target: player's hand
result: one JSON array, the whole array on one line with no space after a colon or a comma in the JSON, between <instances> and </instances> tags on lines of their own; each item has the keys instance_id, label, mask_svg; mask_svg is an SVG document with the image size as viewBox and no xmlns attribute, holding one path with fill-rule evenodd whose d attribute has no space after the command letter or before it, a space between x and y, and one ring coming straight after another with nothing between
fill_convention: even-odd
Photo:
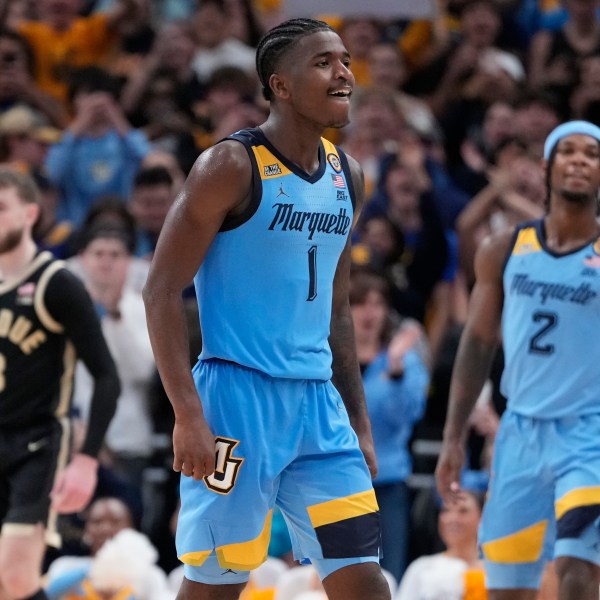
<instances>
[{"instance_id":1,"label":"player's hand","mask_svg":"<svg viewBox=\"0 0 600 600\"><path fill-rule=\"evenodd\" d=\"M174 471L179 472L186 476L199 480L213 473L215 468L215 438L204 418L200 415L175 422L173 434L174 461L173 466Z\"/></svg>"},{"instance_id":2,"label":"player's hand","mask_svg":"<svg viewBox=\"0 0 600 600\"><path fill-rule=\"evenodd\" d=\"M78 512L87 506L95 490L97 480L98 460L92 457L84 454L76 454L68 465L58 478L50 494L52 509L61 514Z\"/></svg>"},{"instance_id":3,"label":"player's hand","mask_svg":"<svg viewBox=\"0 0 600 600\"><path fill-rule=\"evenodd\" d=\"M435 474L438 491L445 503L451 503L456 496L460 491L460 476L465 460L465 451L464 446L461 442L444 440L437 464Z\"/></svg>"}]
</instances>

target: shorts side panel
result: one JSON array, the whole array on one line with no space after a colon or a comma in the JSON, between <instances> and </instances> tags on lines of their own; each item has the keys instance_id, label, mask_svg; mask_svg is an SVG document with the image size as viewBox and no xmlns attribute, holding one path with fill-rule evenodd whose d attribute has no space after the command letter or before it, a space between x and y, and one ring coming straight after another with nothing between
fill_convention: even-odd
<instances>
[{"instance_id":1,"label":"shorts side panel","mask_svg":"<svg viewBox=\"0 0 600 600\"><path fill-rule=\"evenodd\" d=\"M600 445L597 440L600 433L600 413L558 420L555 424L556 436L562 443L556 463L556 471L557 475L555 508L557 524L557 539L554 556L570 556L582 559L600 565Z\"/></svg>"},{"instance_id":2,"label":"shorts side panel","mask_svg":"<svg viewBox=\"0 0 600 600\"><path fill-rule=\"evenodd\" d=\"M555 529L553 501L554 488L553 475L545 459L544 431L539 430L534 421L508 411L503 415L496 439L490 486L479 532L479 540L485 562L488 589L538 588L546 561L552 558Z\"/></svg>"},{"instance_id":3,"label":"shorts side panel","mask_svg":"<svg viewBox=\"0 0 600 600\"><path fill-rule=\"evenodd\" d=\"M342 559L366 557L379 557L381 541L379 511L369 472L356 435L351 427L345 407L335 387L330 382L313 384L308 390L306 435L303 440L302 453L285 471L282 476L277 501L289 525L293 544L294 554L297 559Z\"/></svg>"}]
</instances>

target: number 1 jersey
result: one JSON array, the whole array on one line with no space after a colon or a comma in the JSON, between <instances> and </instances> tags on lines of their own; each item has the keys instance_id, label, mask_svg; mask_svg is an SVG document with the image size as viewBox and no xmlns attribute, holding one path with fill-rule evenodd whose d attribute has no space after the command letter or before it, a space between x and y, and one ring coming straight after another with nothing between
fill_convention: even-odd
<instances>
[{"instance_id":1,"label":"number 1 jersey","mask_svg":"<svg viewBox=\"0 0 600 600\"><path fill-rule=\"evenodd\" d=\"M274 377L327 380L331 378L331 351L328 343L332 304L333 282L338 262L350 234L354 211L354 192L346 158L342 151L323 138L319 150L319 168L310 176L280 154L257 128L238 131L229 138L241 142L247 150L253 169L252 200L244 214L226 221L212 243L194 281L199 305L203 344L200 360L218 358L259 370Z\"/></svg>"}]
</instances>

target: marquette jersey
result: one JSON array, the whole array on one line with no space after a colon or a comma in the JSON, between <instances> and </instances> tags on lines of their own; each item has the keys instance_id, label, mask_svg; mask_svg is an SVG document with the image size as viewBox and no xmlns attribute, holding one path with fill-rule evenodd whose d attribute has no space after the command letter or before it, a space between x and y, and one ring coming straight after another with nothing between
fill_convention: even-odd
<instances>
[{"instance_id":1,"label":"marquette jersey","mask_svg":"<svg viewBox=\"0 0 600 600\"><path fill-rule=\"evenodd\" d=\"M600 237L579 249L565 254L556 254L545 246L542 220L520 225L516 230L513 245L504 270L503 281L505 298L502 328L506 366L501 381L502 392L508 399L508 407L520 415L542 418L559 418L600 412L600 392L597 373L600 362L600 346L594 334L600 330Z\"/></svg>"},{"instance_id":2,"label":"marquette jersey","mask_svg":"<svg viewBox=\"0 0 600 600\"><path fill-rule=\"evenodd\" d=\"M259 370L274 377L328 380L331 376L331 352L328 341L332 302L333 280L339 258L350 234L354 211L354 195L347 160L343 152L325 139L320 140L319 169L310 177L281 155L268 141L258 128L238 132L230 137L245 145L253 167L253 186L251 203L245 214L225 222L212 244L195 279L203 338L203 349L199 359L220 358Z\"/></svg>"}]
</instances>

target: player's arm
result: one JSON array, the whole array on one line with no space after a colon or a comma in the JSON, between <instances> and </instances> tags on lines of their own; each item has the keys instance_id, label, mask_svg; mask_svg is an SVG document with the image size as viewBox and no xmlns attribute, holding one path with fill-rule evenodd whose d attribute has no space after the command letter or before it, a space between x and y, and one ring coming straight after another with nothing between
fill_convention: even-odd
<instances>
[{"instance_id":1,"label":"player's arm","mask_svg":"<svg viewBox=\"0 0 600 600\"><path fill-rule=\"evenodd\" d=\"M468 419L487 378L500 337L499 331L503 307L503 295L502 276L513 233L509 230L484 239L475 256L475 270L476 282L470 297L468 319L462 334L454 364L450 388L448 411L444 431L443 442L436 470L437 484L440 492L444 498L449 499L451 491L459 489L460 473L464 463Z\"/></svg>"},{"instance_id":2,"label":"player's arm","mask_svg":"<svg viewBox=\"0 0 600 600\"><path fill-rule=\"evenodd\" d=\"M75 348L76 357L82 360L93 379L93 389L86 435L81 448L74 456L66 469L57 480L51 494L54 509L60 512L75 512L82 509L89 501L95 489L97 472L97 456L101 448L106 431L114 414L118 397L120 393L120 384L115 365L104 338L92 300L79 279L66 269L61 269L52 276L45 293L45 304L51 317L62 326L65 335Z\"/></svg>"},{"instance_id":3,"label":"player's arm","mask_svg":"<svg viewBox=\"0 0 600 600\"><path fill-rule=\"evenodd\" d=\"M339 392L346 407L352 425L357 435L372 477L376 476L377 468L370 423L367 410L361 374L356 352L353 323L349 301L349 287L351 260L351 243L349 238L337 266L333 287L333 298L331 323L329 341L332 352L332 365L333 375L332 380ZM354 159L348 157L351 172L355 203L354 225L357 221L364 201L364 177L361 168Z\"/></svg>"},{"instance_id":4,"label":"player's arm","mask_svg":"<svg viewBox=\"0 0 600 600\"><path fill-rule=\"evenodd\" d=\"M250 161L242 144L234 141L225 141L203 152L196 162L168 215L159 238L143 294L151 343L162 382L175 414L175 426L173 435L174 455L174 469L197 479L214 471L214 437L204 419L201 403L192 378L189 361L188 338L182 293L192 280L227 215L237 210L247 202L251 190L252 174Z\"/></svg>"}]
</instances>

